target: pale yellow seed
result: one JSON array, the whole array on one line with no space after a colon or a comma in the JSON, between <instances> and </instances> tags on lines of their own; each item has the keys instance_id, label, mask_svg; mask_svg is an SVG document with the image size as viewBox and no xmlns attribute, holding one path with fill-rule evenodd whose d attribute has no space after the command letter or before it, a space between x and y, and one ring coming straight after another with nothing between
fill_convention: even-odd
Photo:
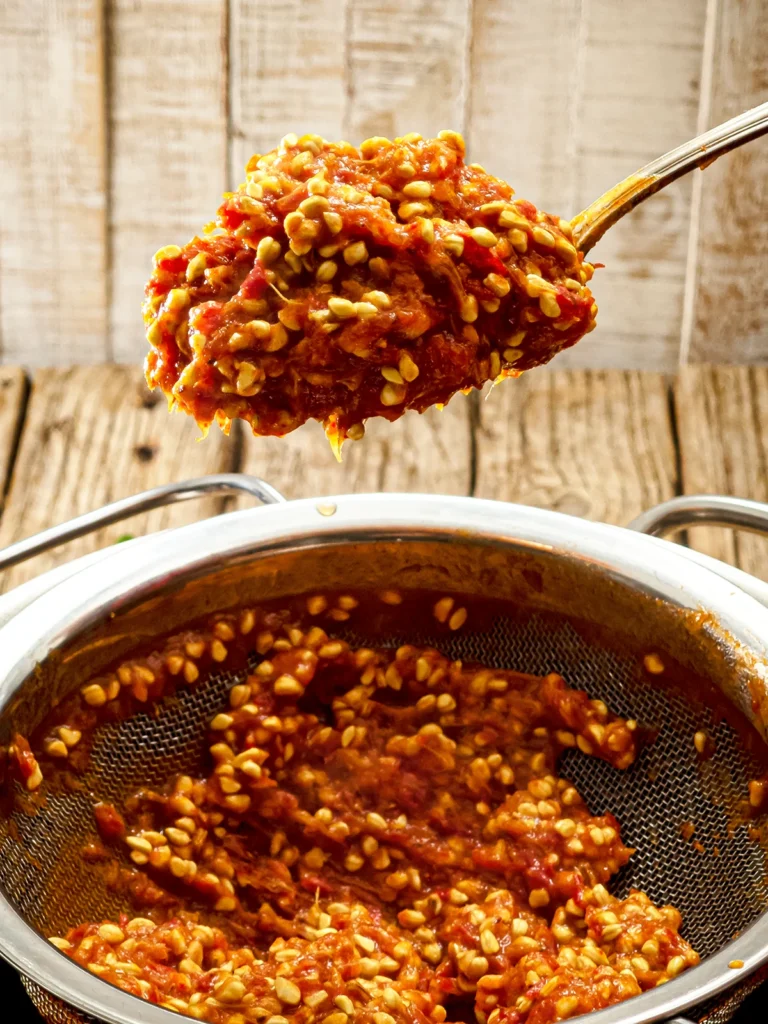
<instances>
[{"instance_id":1,"label":"pale yellow seed","mask_svg":"<svg viewBox=\"0 0 768 1024\"><path fill-rule=\"evenodd\" d=\"M323 213L323 219L331 235L335 235L339 233L343 226L343 220L339 213L328 211Z\"/></svg>"},{"instance_id":2,"label":"pale yellow seed","mask_svg":"<svg viewBox=\"0 0 768 1024\"><path fill-rule=\"evenodd\" d=\"M342 319L348 319L356 317L355 304L349 300L338 296L331 296L328 301L328 307L335 317Z\"/></svg>"},{"instance_id":3,"label":"pale yellow seed","mask_svg":"<svg viewBox=\"0 0 768 1024\"><path fill-rule=\"evenodd\" d=\"M348 266L353 266L365 262L368 258L368 251L364 241L358 241L346 246L343 251L343 257Z\"/></svg>"},{"instance_id":4,"label":"pale yellow seed","mask_svg":"<svg viewBox=\"0 0 768 1024\"><path fill-rule=\"evenodd\" d=\"M393 406L401 404L405 401L406 395L406 390L405 386L391 383L387 383L382 389L380 393L380 401L385 406Z\"/></svg>"},{"instance_id":5,"label":"pale yellow seed","mask_svg":"<svg viewBox=\"0 0 768 1024\"><path fill-rule=\"evenodd\" d=\"M405 196L415 199L422 199L429 198L432 193L432 186L430 182L422 180L414 180L407 183L403 186L402 191Z\"/></svg>"},{"instance_id":6,"label":"pale yellow seed","mask_svg":"<svg viewBox=\"0 0 768 1024\"><path fill-rule=\"evenodd\" d=\"M315 274L317 281L323 283L331 281L337 272L338 267L334 260L324 260L318 267Z\"/></svg>"},{"instance_id":7,"label":"pale yellow seed","mask_svg":"<svg viewBox=\"0 0 768 1024\"><path fill-rule=\"evenodd\" d=\"M380 310L387 310L391 308L392 304L390 296L385 292L378 290L372 290L363 294L362 299L367 302L371 303Z\"/></svg>"},{"instance_id":8,"label":"pale yellow seed","mask_svg":"<svg viewBox=\"0 0 768 1024\"><path fill-rule=\"evenodd\" d=\"M266 236L259 241L256 251L258 259L265 265L270 265L280 258L281 252L280 243L270 236Z\"/></svg>"},{"instance_id":9,"label":"pale yellow seed","mask_svg":"<svg viewBox=\"0 0 768 1024\"><path fill-rule=\"evenodd\" d=\"M509 281L504 277L495 273L489 273L484 280L484 284L499 297L504 297L509 293L511 286Z\"/></svg>"},{"instance_id":10,"label":"pale yellow seed","mask_svg":"<svg viewBox=\"0 0 768 1024\"><path fill-rule=\"evenodd\" d=\"M471 229L469 233L475 242L484 247L489 248L496 245L498 241L497 236L489 229L483 226L479 226Z\"/></svg>"},{"instance_id":11,"label":"pale yellow seed","mask_svg":"<svg viewBox=\"0 0 768 1024\"><path fill-rule=\"evenodd\" d=\"M414 381L419 375L419 367L407 352L403 352L400 357L398 365L398 369L401 376L405 381L410 382Z\"/></svg>"}]
</instances>

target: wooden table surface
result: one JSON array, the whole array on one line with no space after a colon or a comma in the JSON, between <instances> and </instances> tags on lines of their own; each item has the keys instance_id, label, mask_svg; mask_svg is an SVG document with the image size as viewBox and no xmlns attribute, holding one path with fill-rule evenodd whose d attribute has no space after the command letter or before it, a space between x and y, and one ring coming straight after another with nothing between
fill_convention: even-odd
<instances>
[{"instance_id":1,"label":"wooden table surface","mask_svg":"<svg viewBox=\"0 0 768 1024\"><path fill-rule=\"evenodd\" d=\"M621 525L642 510L677 493L718 492L768 500L768 368L686 367L678 378L622 371L538 371L494 389L488 398L457 398L443 411L420 417L410 414L394 425L372 423L364 442L349 445L340 466L333 459L320 428L307 427L283 440L257 440L237 430L228 440L215 430L202 442L194 425L181 415L167 415L164 401L146 391L137 367L107 366L96 368L38 370L30 381L20 369L0 368L0 471L5 497L0 524L0 547L116 498L162 483L207 473L238 470L261 475L290 498L354 491L403 490L466 494L526 503ZM115 540L127 532L138 534L220 512L226 500L206 499L150 513L75 542L8 571L0 581L4 590L53 565ZM768 540L698 528L689 538L694 545L768 579ZM0 980L21 1024L39 1022L11 969L0 965ZM764 988L750 998L734 1021L744 1024L762 1020L767 996Z\"/></svg>"},{"instance_id":2,"label":"wooden table surface","mask_svg":"<svg viewBox=\"0 0 768 1024\"><path fill-rule=\"evenodd\" d=\"M113 366L37 370L30 381L20 369L0 368L0 478L5 496L0 523L0 547L113 500L162 483L215 472L241 471L262 476L290 498L382 490L473 495L545 507L621 525L645 508L679 493L726 493L768 501L768 367L685 367L677 378L632 371L538 371L500 385L487 396L456 397L446 409L420 416L410 413L395 424L371 421L365 440L346 446L342 465L335 463L320 427L312 423L284 439L256 439L237 428L228 439L215 429L202 441L194 424L181 414L168 414L163 398L147 391L137 366ZM207 498L156 511L116 525L9 570L0 579L3 591L62 561L110 543L126 533L139 534L195 520L233 507L232 499ZM768 580L768 541L755 536L699 527L690 534L690 543Z\"/></svg>"}]
</instances>

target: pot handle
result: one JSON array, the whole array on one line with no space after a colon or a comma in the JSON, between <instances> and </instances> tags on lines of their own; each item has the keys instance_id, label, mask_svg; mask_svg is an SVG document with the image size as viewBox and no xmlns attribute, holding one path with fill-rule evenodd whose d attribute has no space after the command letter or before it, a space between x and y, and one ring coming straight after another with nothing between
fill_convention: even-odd
<instances>
[{"instance_id":1,"label":"pot handle","mask_svg":"<svg viewBox=\"0 0 768 1024\"><path fill-rule=\"evenodd\" d=\"M236 473L210 475L181 482L163 485L117 501L26 538L0 551L0 570L4 570L31 557L96 530L137 514L170 504L209 495L232 492L246 493L264 504L284 503L287 499L274 488L259 478Z\"/></svg>"},{"instance_id":2,"label":"pot handle","mask_svg":"<svg viewBox=\"0 0 768 1024\"><path fill-rule=\"evenodd\" d=\"M768 505L757 501L723 496L693 495L673 498L654 507L641 514L629 524L629 528L657 537L665 537L696 525L716 525L768 535Z\"/></svg>"},{"instance_id":3,"label":"pot handle","mask_svg":"<svg viewBox=\"0 0 768 1024\"><path fill-rule=\"evenodd\" d=\"M630 528L659 540L695 525L717 525L768 535L768 505L751 500L722 496L695 495L675 497L642 513L629 524ZM768 583L710 556L689 548L678 547L679 553L717 574L768 608Z\"/></svg>"}]
</instances>

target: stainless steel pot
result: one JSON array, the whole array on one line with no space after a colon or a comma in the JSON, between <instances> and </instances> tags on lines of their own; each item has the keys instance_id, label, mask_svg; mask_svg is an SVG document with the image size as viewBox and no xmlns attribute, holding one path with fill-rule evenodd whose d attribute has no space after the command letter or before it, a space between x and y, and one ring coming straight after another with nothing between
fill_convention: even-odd
<instances>
[{"instance_id":1,"label":"stainless steel pot","mask_svg":"<svg viewBox=\"0 0 768 1024\"><path fill-rule=\"evenodd\" d=\"M768 508L727 499L678 499L644 515L628 530L523 506L469 498L403 494L350 495L286 503L269 485L251 478L216 477L148 492L6 550L0 557L0 568L118 518L156 505L234 486L268 503L268 507L232 513L116 546L52 571L0 599L0 742L7 742L11 723L32 729L51 702L136 644L193 618L201 609L220 610L250 600L303 593L323 586L423 588L516 600L531 616L524 626L505 626L493 637L458 637L459 651L475 652L491 645L506 659L542 658L554 668L562 659L593 681L592 693L630 705L662 699L637 688L635 666L640 651L662 650L692 673L713 680L764 740L768 737L768 586L750 575L640 531L660 532L707 520L756 529L768 521ZM170 1011L143 1003L83 970L46 941L40 933L86 894L50 890L14 855L18 844L45 856L42 872L55 877L57 852L49 838L73 822L51 796L47 810L17 831L0 828L0 951L26 978L37 1002L52 1021L92 1019L118 1024L170 1024ZM768 897L752 884L743 900L731 892L746 882L735 874L745 869L762 878L762 855L742 837L717 870L735 873L715 893L712 870L680 881L680 864L665 870L665 883L678 888L663 895L680 905L680 892L689 899L688 915L699 913L711 939L703 963L667 984L597 1014L594 1024L636 1024L669 1018L692 1007L708 1005L711 1021L725 1020L732 1007L720 998L768 962ZM752 766L742 759L738 738L723 734L721 750L733 778L746 779ZM673 738L667 811L672 810L693 758L680 749L681 773L676 769ZM607 640L585 640L570 627L575 622L593 624ZM563 623L556 632L539 617L554 615ZM702 814L712 816L711 791L703 795ZM723 918L708 923L707 905ZM647 784L637 775L634 793Z\"/></svg>"}]
</instances>

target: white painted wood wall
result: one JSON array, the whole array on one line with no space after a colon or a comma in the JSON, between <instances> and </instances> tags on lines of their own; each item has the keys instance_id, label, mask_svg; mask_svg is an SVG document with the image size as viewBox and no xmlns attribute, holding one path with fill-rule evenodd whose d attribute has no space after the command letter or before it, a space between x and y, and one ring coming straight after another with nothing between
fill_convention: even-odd
<instances>
[{"instance_id":1,"label":"white painted wood wall","mask_svg":"<svg viewBox=\"0 0 768 1024\"><path fill-rule=\"evenodd\" d=\"M4 87L0 115L0 360L30 366L141 360L145 349L139 305L152 254L162 243L186 241L211 216L224 189L237 183L249 154L271 148L287 131L312 131L357 142L370 135L458 128L466 134L470 155L546 210L568 216L651 157L748 106L768 99L768 0L379 0L3 0L0 10L0 67ZM768 140L759 141L654 198L608 235L593 254L607 266L594 281L601 312L598 329L557 364L669 370L687 361L768 361Z\"/></svg>"}]
</instances>

